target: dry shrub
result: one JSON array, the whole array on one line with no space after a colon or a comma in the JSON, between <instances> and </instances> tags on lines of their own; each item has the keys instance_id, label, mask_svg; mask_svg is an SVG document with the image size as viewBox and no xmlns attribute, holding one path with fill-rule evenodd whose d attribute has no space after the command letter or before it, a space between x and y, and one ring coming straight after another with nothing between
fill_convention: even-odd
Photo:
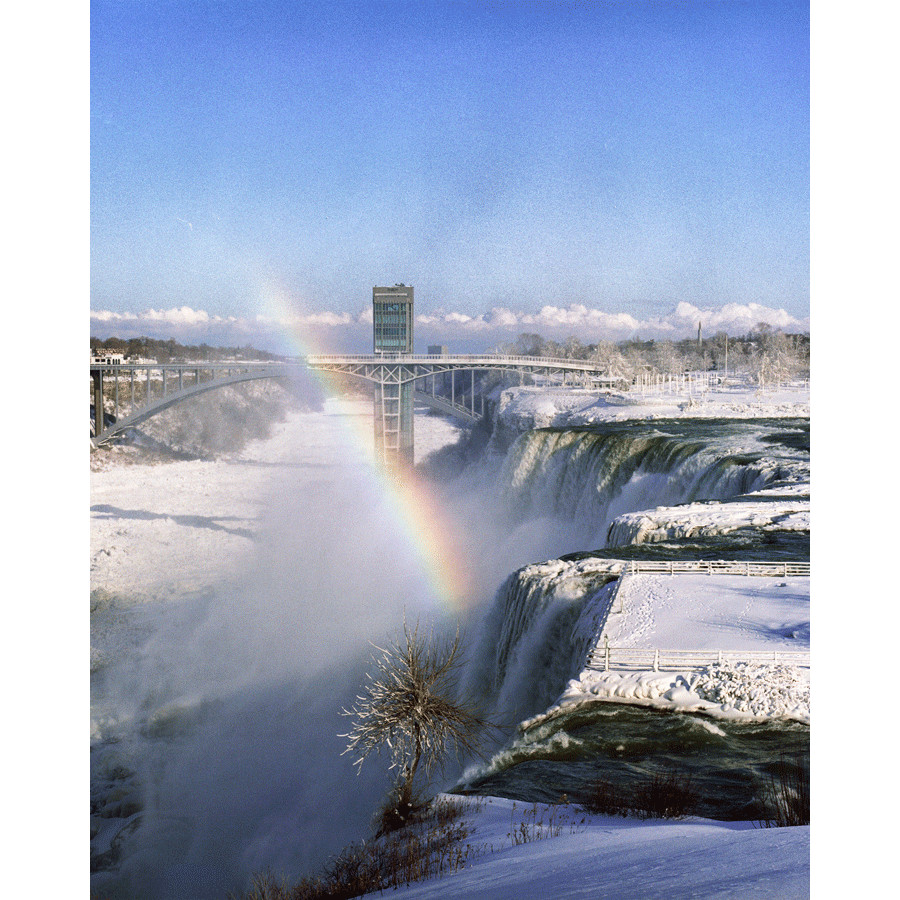
<instances>
[{"instance_id":1,"label":"dry shrub","mask_svg":"<svg viewBox=\"0 0 900 900\"><path fill-rule=\"evenodd\" d=\"M764 828L810 825L810 774L808 761L798 756L791 760L783 753L773 772L763 786L761 793L764 812L757 823Z\"/></svg>"},{"instance_id":2,"label":"dry shrub","mask_svg":"<svg viewBox=\"0 0 900 900\"><path fill-rule=\"evenodd\" d=\"M582 804L583 808L591 814L612 816L617 815L624 817L628 815L629 803L624 792L621 787L605 779L599 779L592 787L591 791Z\"/></svg>"},{"instance_id":3,"label":"dry shrub","mask_svg":"<svg viewBox=\"0 0 900 900\"><path fill-rule=\"evenodd\" d=\"M471 832L471 827L461 819L472 806L468 802L444 799L419 807L404 826L373 840L351 844L333 859L321 875L306 877L291 885L269 873L256 875L250 889L240 900L341 900L390 889L442 875L463 867L472 848L462 843Z\"/></svg>"},{"instance_id":4,"label":"dry shrub","mask_svg":"<svg viewBox=\"0 0 900 900\"><path fill-rule=\"evenodd\" d=\"M698 799L692 787L690 775L673 771L666 774L655 774L629 789L605 780L598 780L582 805L585 810L593 814L627 816L632 815L643 819L658 818L684 818Z\"/></svg>"},{"instance_id":5,"label":"dry shrub","mask_svg":"<svg viewBox=\"0 0 900 900\"><path fill-rule=\"evenodd\" d=\"M674 772L664 775L658 774L639 785L636 794L636 807L642 818L683 818L696 801L696 792L692 789L690 776Z\"/></svg>"}]
</instances>

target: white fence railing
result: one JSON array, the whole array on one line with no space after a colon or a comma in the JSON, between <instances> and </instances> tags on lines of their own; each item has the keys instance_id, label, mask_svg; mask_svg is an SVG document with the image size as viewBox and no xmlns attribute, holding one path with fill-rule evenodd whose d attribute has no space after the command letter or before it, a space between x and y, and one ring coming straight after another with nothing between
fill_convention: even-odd
<instances>
[{"instance_id":1,"label":"white fence railing","mask_svg":"<svg viewBox=\"0 0 900 900\"><path fill-rule=\"evenodd\" d=\"M618 648L609 646L596 647L588 656L586 668L603 671L616 670L647 671L681 671L700 668L725 662L734 663L750 663L760 665L788 665L808 668L810 664L810 651L762 650L746 651L646 649Z\"/></svg>"},{"instance_id":2,"label":"white fence railing","mask_svg":"<svg viewBox=\"0 0 900 900\"><path fill-rule=\"evenodd\" d=\"M674 575L678 574L735 575L772 577L779 576L787 577L791 576L800 577L810 575L810 563L793 561L777 562L690 560L631 560L626 565L622 574L663 574Z\"/></svg>"}]
</instances>

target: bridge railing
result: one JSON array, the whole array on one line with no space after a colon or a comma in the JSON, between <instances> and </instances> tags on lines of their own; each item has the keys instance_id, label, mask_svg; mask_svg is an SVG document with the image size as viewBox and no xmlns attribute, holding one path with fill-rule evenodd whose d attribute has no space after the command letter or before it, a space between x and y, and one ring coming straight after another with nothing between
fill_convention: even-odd
<instances>
[{"instance_id":1,"label":"bridge railing","mask_svg":"<svg viewBox=\"0 0 900 900\"><path fill-rule=\"evenodd\" d=\"M438 363L442 362L455 365L480 365L495 367L504 365L519 366L559 367L594 372L606 371L604 366L588 360L579 360L562 358L481 354L419 354L383 353L379 354L320 354L301 357L298 362L302 364L353 362L426 363Z\"/></svg>"},{"instance_id":2,"label":"bridge railing","mask_svg":"<svg viewBox=\"0 0 900 900\"><path fill-rule=\"evenodd\" d=\"M91 386L91 401L95 411L91 425L92 447L110 439L113 435L186 397L222 386L259 378L282 377L286 374L286 366L269 362L158 363L148 362L97 363L92 360L90 368Z\"/></svg>"}]
</instances>

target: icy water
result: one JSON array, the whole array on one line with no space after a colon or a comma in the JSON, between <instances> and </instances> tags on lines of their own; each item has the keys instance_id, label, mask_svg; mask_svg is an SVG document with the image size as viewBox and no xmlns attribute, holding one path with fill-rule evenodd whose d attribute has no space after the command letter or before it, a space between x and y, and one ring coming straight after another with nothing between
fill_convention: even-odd
<instances>
[{"instance_id":1,"label":"icy water","mask_svg":"<svg viewBox=\"0 0 900 900\"><path fill-rule=\"evenodd\" d=\"M265 461L284 481L266 507L272 534L260 542L258 567L244 583L227 585L181 603L111 611L123 633L122 658L92 673L92 864L98 893L109 898L195 900L240 890L252 874L272 866L290 876L317 869L326 858L363 834L388 782L376 763L355 774L343 751L341 710L359 690L370 641L396 626L434 586L408 547L396 510L336 429L337 416L305 419L299 457ZM809 532L762 531L748 526L729 533L611 548L603 546L614 516L656 505L733 500L748 490L773 493L809 480L809 433L807 420L774 420L619 423L566 433L553 429L529 435L502 457L476 463L439 491L470 542L466 556L485 592L467 624L473 630L502 580L519 566L565 554L628 558L809 559ZM725 819L757 816L760 784L784 754L808 760L809 728L793 724L737 725L696 716L599 703L566 712L513 741L491 760L490 772L462 789L529 801L585 798L603 778L627 785L655 772L688 774L697 797L696 814ZM371 425L362 415L358 431L371 436Z\"/></svg>"},{"instance_id":2,"label":"icy water","mask_svg":"<svg viewBox=\"0 0 900 900\"><path fill-rule=\"evenodd\" d=\"M492 761L496 771L456 786L458 793L495 795L528 802L558 803L563 795L572 803L587 802L599 783L606 782L632 790L655 776L675 775L690 787L693 797L688 813L708 818L728 820L757 820L763 816L763 801L769 784L783 761L809 768L809 727L795 722L769 723L741 723L716 721L697 714L681 714L596 701L564 712L528 731Z\"/></svg>"}]
</instances>

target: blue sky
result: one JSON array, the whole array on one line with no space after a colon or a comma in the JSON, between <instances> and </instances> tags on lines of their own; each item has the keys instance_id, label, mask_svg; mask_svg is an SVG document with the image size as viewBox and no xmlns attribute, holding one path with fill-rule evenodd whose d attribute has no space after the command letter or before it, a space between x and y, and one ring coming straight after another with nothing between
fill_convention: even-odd
<instances>
[{"instance_id":1,"label":"blue sky","mask_svg":"<svg viewBox=\"0 0 900 900\"><path fill-rule=\"evenodd\" d=\"M365 349L372 285L404 282L416 288L418 340L480 350L524 331L585 340L688 336L702 318L705 332L742 333L762 319L786 330L809 329L809 6L789 0L621 0L617 2L277 2L273 0L96 0L91 5L91 334L140 335L282 347L286 335L318 348Z\"/></svg>"}]
</instances>

